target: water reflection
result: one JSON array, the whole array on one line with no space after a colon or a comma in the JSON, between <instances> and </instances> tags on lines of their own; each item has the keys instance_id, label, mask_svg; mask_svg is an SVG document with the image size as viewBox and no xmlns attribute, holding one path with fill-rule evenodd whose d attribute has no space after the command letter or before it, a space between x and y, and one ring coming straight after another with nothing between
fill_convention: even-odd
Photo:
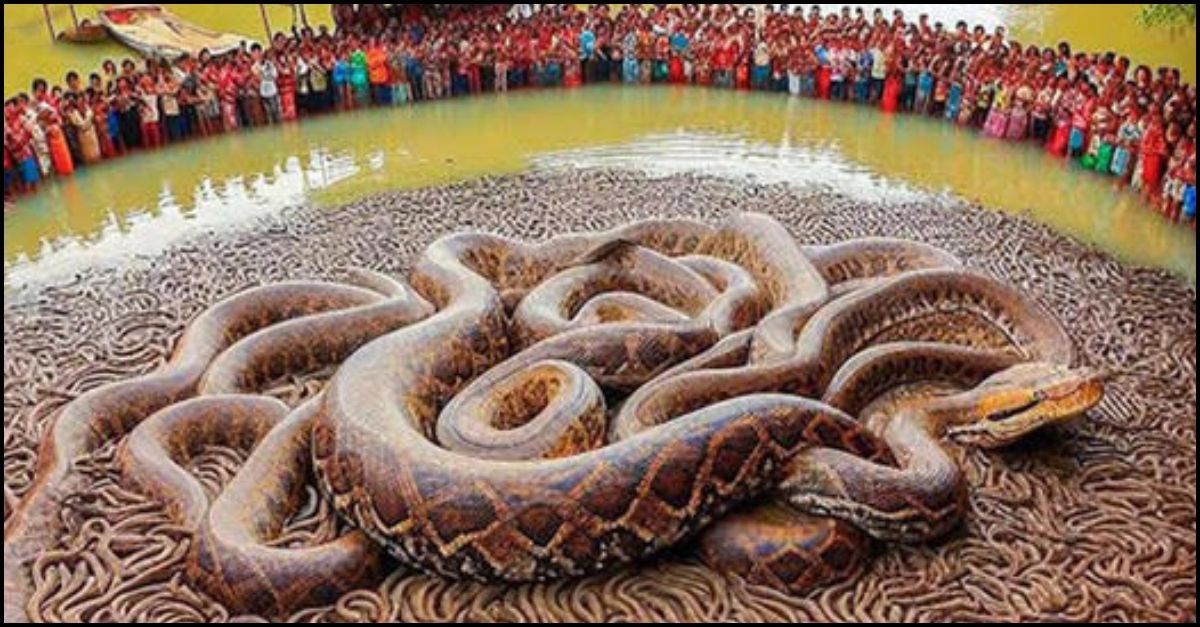
<instances>
[{"instance_id":1,"label":"water reflection","mask_svg":"<svg viewBox=\"0 0 1200 627\"><path fill-rule=\"evenodd\" d=\"M396 110L371 110L241 134L101 164L19 200L17 208L5 216L5 277L7 286L72 272L83 266L154 253L184 234L231 227L303 202L336 203L380 191L446 183L481 175L519 172L530 167L600 166L634 168L660 174L697 171L805 186L822 185L869 200L910 200L922 194L950 192L1001 210L1025 213L1136 262L1168 268L1195 281L1195 232L1162 221L1131 194L1114 188L1112 179L1085 172L1034 147L987 139L950 125L909 116L886 116L862 107L702 89L607 87L483 97Z\"/></svg>"},{"instance_id":2,"label":"water reflection","mask_svg":"<svg viewBox=\"0 0 1200 627\"><path fill-rule=\"evenodd\" d=\"M896 202L914 200L926 195L900 181L883 176L860 164L850 161L833 145L816 143L792 137L790 127L776 144L761 142L743 133L721 134L683 130L644 137L628 144L593 147L546 154L531 159L535 167L547 169L576 168L616 168L633 169L657 176L699 172L713 176L746 180L764 184L785 183L801 187L819 187L837 191L863 200Z\"/></svg>"}]
</instances>

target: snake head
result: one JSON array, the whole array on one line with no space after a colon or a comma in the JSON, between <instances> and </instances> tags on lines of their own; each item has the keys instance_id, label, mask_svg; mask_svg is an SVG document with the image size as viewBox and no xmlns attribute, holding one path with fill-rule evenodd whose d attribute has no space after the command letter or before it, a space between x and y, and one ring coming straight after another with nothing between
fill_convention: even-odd
<instances>
[{"instance_id":1,"label":"snake head","mask_svg":"<svg viewBox=\"0 0 1200 627\"><path fill-rule=\"evenodd\" d=\"M1015 366L993 376L982 383L968 395L973 405L970 413L975 420L947 428L949 437L963 443L989 449L1007 446L1034 431L1050 425L1064 423L1095 407L1103 399L1106 373L1092 368L1076 368L1044 363L1027 363Z\"/></svg>"}]
</instances>

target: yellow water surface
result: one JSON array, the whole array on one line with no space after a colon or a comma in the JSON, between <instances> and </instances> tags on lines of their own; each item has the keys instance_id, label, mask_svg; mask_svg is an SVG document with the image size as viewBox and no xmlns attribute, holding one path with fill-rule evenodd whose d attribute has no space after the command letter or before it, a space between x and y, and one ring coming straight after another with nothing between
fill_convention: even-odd
<instances>
[{"instance_id":1,"label":"yellow water surface","mask_svg":"<svg viewBox=\"0 0 1200 627\"><path fill-rule=\"evenodd\" d=\"M571 92L537 92L422 105L412 109L361 112L198 142L102 164L22 198L5 217L5 283L134 254L152 252L187 231L241 224L256 215L304 202L337 203L378 191L443 183L482 175L518 172L530 167L605 166L667 172L698 171L803 185L822 185L872 199L911 198L913 194L950 192L1000 210L1025 213L1139 264L1163 267L1195 281L1195 232L1165 222L1109 179L1081 171L1032 147L989 140L949 125L905 116L881 116L874 110L758 94L724 93L701 89L603 87ZM936 20L1008 25L1015 38L1049 45L1065 38L1079 49L1116 50L1144 63L1180 66L1190 81L1195 77L1195 31L1146 30L1134 22L1141 5L1000 4L876 5L903 9L911 19L926 11ZM26 89L33 76L59 77L68 69L91 70L106 58L130 54L114 42L89 46L50 43L40 5L4 4L5 93ZM168 8L204 26L260 38L266 33L257 5L177 4ZM290 5L266 5L273 28L290 28L293 16ZM329 23L329 5L305 5L310 23ZM70 25L67 5L49 5L58 29ZM92 15L99 5L76 5L80 18Z\"/></svg>"},{"instance_id":2,"label":"yellow water surface","mask_svg":"<svg viewBox=\"0 0 1200 627\"><path fill-rule=\"evenodd\" d=\"M860 106L698 88L606 86L576 90L535 91L427 104L411 108L367 110L219 138L99 164L23 198L5 217L5 282L22 280L124 255L153 252L184 232L246 223L254 216L306 202L329 205L378 191L416 187L542 167L627 167L655 173L690 171L807 186L819 185L869 200L909 200L946 191L1003 211L1024 213L1138 264L1162 267L1195 281L1195 231L1166 222L1132 194L1115 188L1111 178L1088 173L1033 146L988 139L948 124L911 116L887 116Z\"/></svg>"}]
</instances>

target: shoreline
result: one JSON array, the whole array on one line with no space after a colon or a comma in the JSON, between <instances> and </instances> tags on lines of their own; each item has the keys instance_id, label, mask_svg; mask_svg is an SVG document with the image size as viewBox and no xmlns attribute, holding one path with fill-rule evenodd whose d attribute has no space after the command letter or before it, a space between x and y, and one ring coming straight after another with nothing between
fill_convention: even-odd
<instances>
[{"instance_id":1,"label":"shoreline","mask_svg":"<svg viewBox=\"0 0 1200 627\"><path fill-rule=\"evenodd\" d=\"M403 204L407 195L419 192L483 189L514 180L556 179L574 174L653 182L669 182L676 179L695 180L724 185L764 188L812 202L829 197L840 203L868 205L902 214L906 208L930 204L973 212L985 212L1063 237L1090 254L1102 255L1112 262L1131 269L1160 275L1162 281L1178 281L1195 290L1196 284L1181 272L1160 266L1136 263L1070 233L1064 233L1038 219L1032 209L1010 211L992 208L948 189L940 191L920 189L901 182L882 183L872 194L901 194L901 200L875 200L874 196L818 183L799 184L786 180L763 180L755 173L744 174L643 168L598 164L573 164L568 150L566 159L554 154L543 155L523 172L479 175L442 184L393 191L371 192L349 201L328 203L313 199L252 215L242 220L211 221L195 225L168 235L169 241L148 254L136 253L118 256L102 255L98 257L84 249L74 253L79 259L68 260L62 268L39 269L37 260L17 263L5 268L6 314L10 303L19 304L47 289L139 269L172 255L173 251L189 251L213 238L231 238L238 241L251 240L259 233L270 233L288 222L358 209L363 206ZM806 242L803 233L793 233L806 243L823 243L815 240ZM519 236L519 232L498 230L499 234ZM13 273L24 278L10 283Z\"/></svg>"},{"instance_id":2,"label":"shoreline","mask_svg":"<svg viewBox=\"0 0 1200 627\"><path fill-rule=\"evenodd\" d=\"M306 612L303 617L441 618L778 620L871 618L920 620L1065 618L1185 620L1195 614L1195 288L1166 271L1126 266L1108 254L1030 220L987 210L955 198L936 197L909 203L873 203L833 193L691 175L652 177L627 171L578 170L475 179L445 186L374 195L337 208L296 207L236 229L191 237L138 264L85 272L68 281L23 289L5 302L5 484L20 493L28 481L38 434L56 408L83 391L151 369L165 357L187 321L208 304L245 287L292 278L334 278L351 265L402 274L423 248L444 233L476 229L536 240L575 230L595 231L648 216L679 215L715 222L735 211L761 211L781 219L800 243L827 243L871 235L908 237L946 248L974 268L1003 278L1027 291L1061 318L1075 340L1082 361L1117 371L1110 396L1088 420L997 456L961 453L972 488L969 521L949 541L934 546L883 547L861 577L806 597L792 599L712 578L686 556L669 556L658 564L577 582L502 589L397 574L378 589L358 594L359 605ZM196 616L219 620L220 610L177 591L134 589L123 600L158 598L147 605L165 612L168 600L195 608ZM47 591L46 616L62 616L71 608L73 592ZM646 602L645 589L663 595L665 605ZM86 548L72 557L85 563ZM1121 577L1108 577L1117 562Z\"/></svg>"}]
</instances>

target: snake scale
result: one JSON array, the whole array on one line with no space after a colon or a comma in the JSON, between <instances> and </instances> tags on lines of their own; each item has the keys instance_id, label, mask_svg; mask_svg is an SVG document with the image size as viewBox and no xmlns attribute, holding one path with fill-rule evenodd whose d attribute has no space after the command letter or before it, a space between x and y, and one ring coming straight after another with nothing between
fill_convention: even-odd
<instances>
[{"instance_id":1,"label":"snake scale","mask_svg":"<svg viewBox=\"0 0 1200 627\"><path fill-rule=\"evenodd\" d=\"M197 586L235 611L279 618L299 608L325 604L401 565L455 578L519 583L580 576L642 559L697 537L700 555L717 570L796 594L852 573L865 559L872 540L920 543L946 534L963 516L966 480L940 442L946 437L984 448L1004 446L1045 425L1063 422L1093 407L1103 395L1103 374L1074 366L1072 344L1052 317L1012 287L966 269L944 251L912 242L873 239L804 248L769 217L746 213L718 227L686 220L647 221L604 233L561 236L536 246L486 234L450 234L425 249L404 282L366 271L354 272L352 283L296 282L249 289L211 307L189 325L169 362L157 372L90 391L63 408L43 442L35 485L19 500L6 491L5 620L24 620L31 591L29 561L57 542L61 502L79 487L74 460L116 440L125 482L161 501L177 522L192 531L186 576ZM338 536L315 546L289 547L273 543L313 481L347 524ZM220 493L210 497L184 467L209 444L250 450L243 468ZM293 409L257 393L280 376L338 366L323 393ZM932 382L954 386L956 393L913 393L875 409L874 401L906 386Z\"/></svg>"}]
</instances>

